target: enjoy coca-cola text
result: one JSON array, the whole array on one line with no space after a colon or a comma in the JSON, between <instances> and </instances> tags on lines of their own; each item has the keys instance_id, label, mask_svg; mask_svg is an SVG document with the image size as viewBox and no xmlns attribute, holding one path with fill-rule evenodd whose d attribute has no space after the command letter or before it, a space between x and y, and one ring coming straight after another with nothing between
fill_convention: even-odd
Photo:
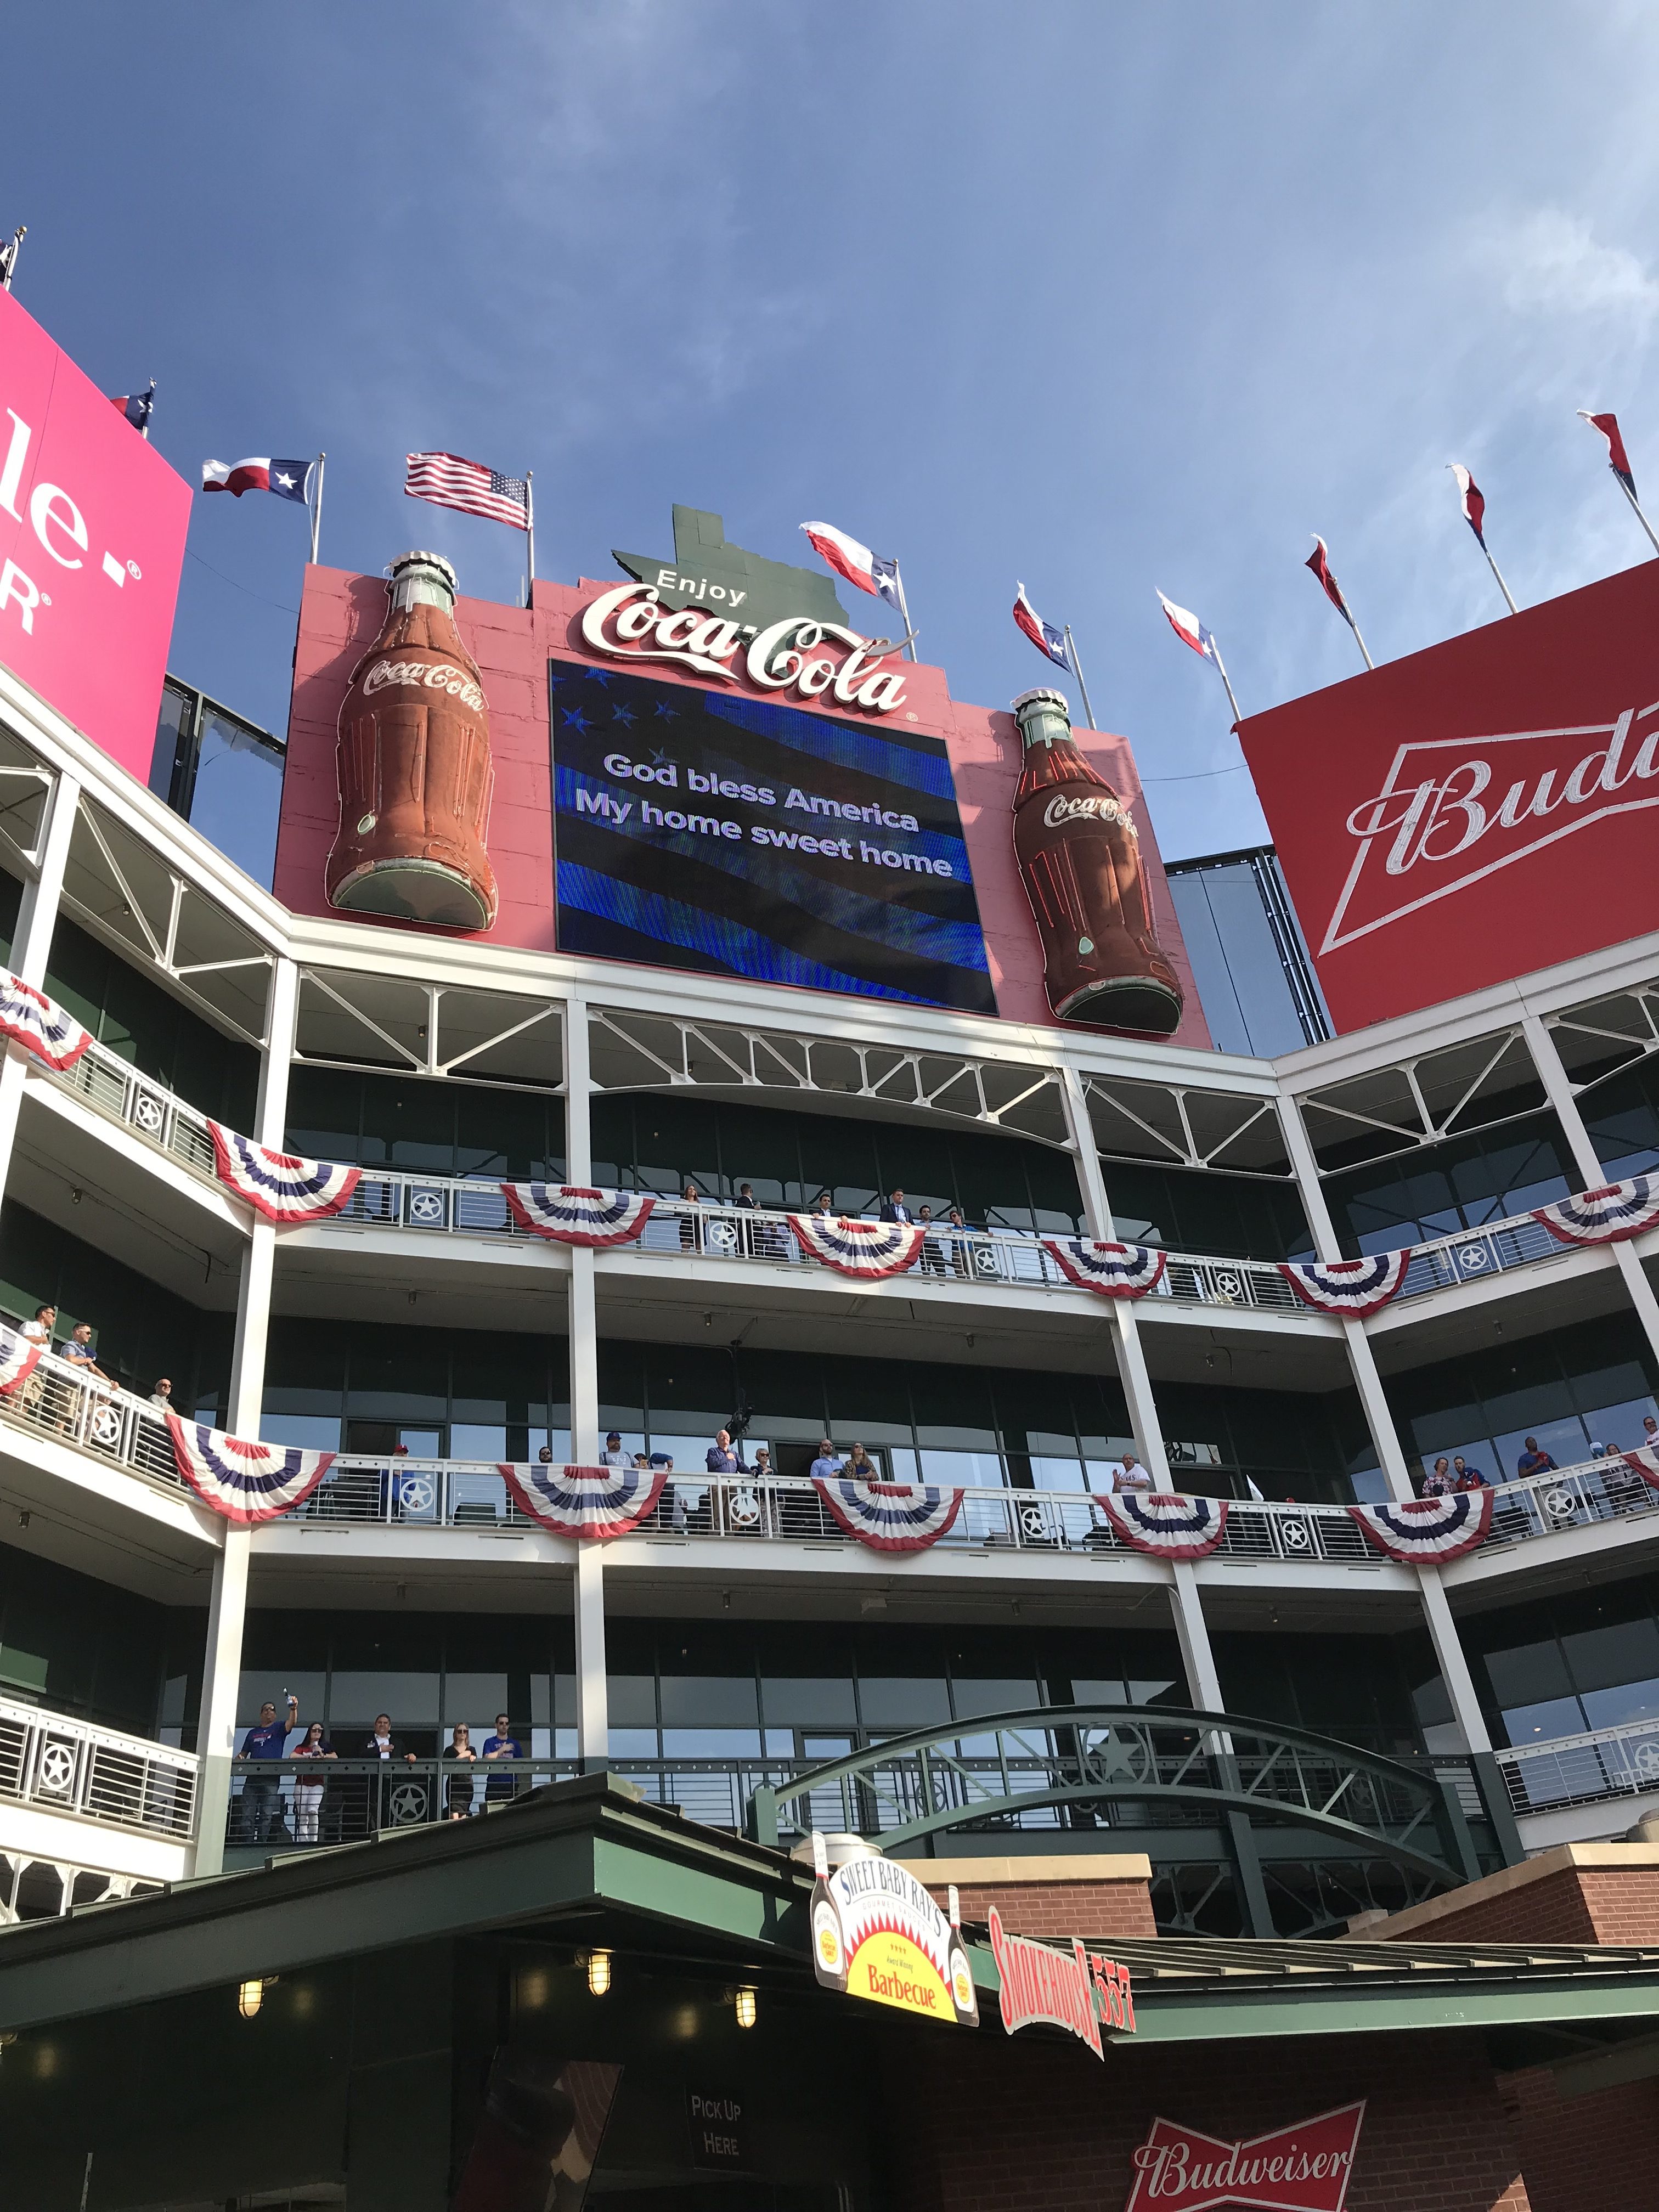
<instances>
[{"instance_id":1,"label":"enjoy coca-cola text","mask_svg":"<svg viewBox=\"0 0 1659 2212\"><path fill-rule=\"evenodd\" d=\"M840 625L791 616L757 632L724 616L696 609L664 610L657 587L631 582L596 597L583 611L580 633L588 647L614 659L672 663L723 682L744 681L763 691L792 690L802 699L831 698L838 704L886 714L904 702L903 672L882 665L890 648L875 649L860 634ZM845 649L836 656L819 652L826 642Z\"/></svg>"}]
</instances>

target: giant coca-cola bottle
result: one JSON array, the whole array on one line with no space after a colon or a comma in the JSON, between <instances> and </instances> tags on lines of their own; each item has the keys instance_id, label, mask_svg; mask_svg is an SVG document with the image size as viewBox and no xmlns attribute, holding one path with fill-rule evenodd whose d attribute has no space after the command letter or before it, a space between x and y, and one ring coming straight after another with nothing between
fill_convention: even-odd
<instances>
[{"instance_id":1,"label":"giant coca-cola bottle","mask_svg":"<svg viewBox=\"0 0 1659 2212\"><path fill-rule=\"evenodd\" d=\"M474 932L491 927L498 909L497 882L484 846L494 781L487 708L478 667L461 641L453 615L459 580L449 562L431 553L411 550L391 564L387 616L378 639L356 666L338 719L339 828L325 870L326 896L333 908Z\"/></svg>"},{"instance_id":2,"label":"giant coca-cola bottle","mask_svg":"<svg viewBox=\"0 0 1659 2212\"><path fill-rule=\"evenodd\" d=\"M1024 752L1014 805L1014 848L1043 945L1047 996L1056 1018L1161 1035L1171 1033L1180 1022L1184 998L1174 969L1155 939L1136 830L1110 786L1084 757L1073 738L1067 702L1061 693L1044 688L1024 694L1012 705Z\"/></svg>"}]
</instances>

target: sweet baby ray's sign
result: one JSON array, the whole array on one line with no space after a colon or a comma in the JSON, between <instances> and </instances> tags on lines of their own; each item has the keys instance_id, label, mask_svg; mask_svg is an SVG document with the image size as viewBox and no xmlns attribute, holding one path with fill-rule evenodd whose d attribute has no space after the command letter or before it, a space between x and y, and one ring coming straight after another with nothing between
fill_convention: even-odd
<instances>
[{"instance_id":1,"label":"sweet baby ray's sign","mask_svg":"<svg viewBox=\"0 0 1659 2212\"><path fill-rule=\"evenodd\" d=\"M902 1863L876 1856L855 1858L830 1873L823 1838L816 1833L812 1839L817 1876L811 1911L813 1966L819 1983L845 1993L951 2024L978 2025L977 2001L970 1965L959 1932L914 1875Z\"/></svg>"}]
</instances>

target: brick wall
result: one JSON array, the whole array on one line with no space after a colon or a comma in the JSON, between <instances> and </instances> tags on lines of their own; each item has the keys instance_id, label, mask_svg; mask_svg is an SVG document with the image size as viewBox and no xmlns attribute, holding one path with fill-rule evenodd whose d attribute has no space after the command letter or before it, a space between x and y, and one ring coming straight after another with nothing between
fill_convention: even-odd
<instances>
[{"instance_id":1,"label":"brick wall","mask_svg":"<svg viewBox=\"0 0 1659 2212\"><path fill-rule=\"evenodd\" d=\"M1271 2039L1214 2045L1109 2046L1103 2065L1078 2045L1028 2034L1012 2039L944 2033L908 2044L902 2096L887 2106L883 2197L904 2212L1120 2212L1133 2182L1133 2154L1159 2112L1223 2138L1248 2138L1365 2097L1368 2100L1346 2212L1538 2212L1528 2198L1512 2130L1480 2037L1464 2033ZM1621 2212L1605 2195L1597 2212Z\"/></svg>"},{"instance_id":2,"label":"brick wall","mask_svg":"<svg viewBox=\"0 0 1659 2212\"><path fill-rule=\"evenodd\" d=\"M1365 1939L1463 1942L1640 1945L1659 1943L1659 1851L1646 1844L1565 1845L1358 1930Z\"/></svg>"},{"instance_id":3,"label":"brick wall","mask_svg":"<svg viewBox=\"0 0 1659 2212\"><path fill-rule=\"evenodd\" d=\"M1541 2068L1500 2077L1499 2088L1521 2154L1533 2212L1650 2212L1659 2197L1659 2081L1639 2081L1575 2098L1561 2099L1548 2069Z\"/></svg>"},{"instance_id":4,"label":"brick wall","mask_svg":"<svg viewBox=\"0 0 1659 2212\"><path fill-rule=\"evenodd\" d=\"M914 1862L913 1869L941 1905L952 1882L957 1887L963 1918L967 1922L984 1923L994 1904L1009 1931L1034 1938L1069 1942L1070 1938L1155 1937L1158 1932L1152 1907L1150 1862L1141 1854Z\"/></svg>"}]
</instances>

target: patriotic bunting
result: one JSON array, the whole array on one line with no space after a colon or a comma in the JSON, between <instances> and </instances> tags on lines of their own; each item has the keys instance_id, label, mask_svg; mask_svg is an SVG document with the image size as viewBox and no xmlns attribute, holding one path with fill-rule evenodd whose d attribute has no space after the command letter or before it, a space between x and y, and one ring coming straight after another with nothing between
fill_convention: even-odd
<instances>
[{"instance_id":1,"label":"patriotic bunting","mask_svg":"<svg viewBox=\"0 0 1659 2212\"><path fill-rule=\"evenodd\" d=\"M665 1468L643 1469L497 1463L513 1499L528 1516L555 1533L569 1537L604 1540L625 1534L642 1522L658 1504L669 1474Z\"/></svg>"},{"instance_id":2,"label":"patriotic bunting","mask_svg":"<svg viewBox=\"0 0 1659 2212\"><path fill-rule=\"evenodd\" d=\"M1652 1489L1659 1490L1659 1450L1652 1447L1641 1447L1632 1449L1621 1450L1620 1456L1625 1463L1641 1476ZM0 1379L0 1391L11 1387Z\"/></svg>"},{"instance_id":3,"label":"patriotic bunting","mask_svg":"<svg viewBox=\"0 0 1659 2212\"><path fill-rule=\"evenodd\" d=\"M0 1396L10 1395L27 1379L39 1363L43 1347L28 1340L18 1332L0 1325Z\"/></svg>"},{"instance_id":4,"label":"patriotic bunting","mask_svg":"<svg viewBox=\"0 0 1659 2212\"><path fill-rule=\"evenodd\" d=\"M234 1523L245 1526L263 1522L292 1510L315 1491L333 1461L334 1453L303 1450L246 1441L169 1413L166 1417L179 1474L205 1504Z\"/></svg>"},{"instance_id":5,"label":"patriotic bunting","mask_svg":"<svg viewBox=\"0 0 1659 2212\"><path fill-rule=\"evenodd\" d=\"M1533 1212L1533 1218L1560 1243L1578 1246L1608 1243L1634 1237L1659 1223L1659 1177L1638 1176L1616 1184L1583 1193Z\"/></svg>"},{"instance_id":6,"label":"patriotic bunting","mask_svg":"<svg viewBox=\"0 0 1659 2212\"><path fill-rule=\"evenodd\" d=\"M1131 1548L1165 1559L1192 1560L1208 1556L1224 1540L1228 1502L1207 1496L1131 1491L1101 1495L1096 1501L1120 1540Z\"/></svg>"},{"instance_id":7,"label":"patriotic bunting","mask_svg":"<svg viewBox=\"0 0 1659 2212\"><path fill-rule=\"evenodd\" d=\"M520 1227L550 1240L595 1249L635 1242L641 1235L655 1203L653 1195L578 1186L554 1186L538 1182L503 1182L501 1188L512 1216Z\"/></svg>"},{"instance_id":8,"label":"patriotic bunting","mask_svg":"<svg viewBox=\"0 0 1659 2212\"><path fill-rule=\"evenodd\" d=\"M1356 1318L1370 1315L1387 1304L1401 1290L1412 1255L1407 1249L1352 1261L1279 1262L1279 1271L1303 1303L1322 1313Z\"/></svg>"},{"instance_id":9,"label":"patriotic bunting","mask_svg":"<svg viewBox=\"0 0 1659 2212\"><path fill-rule=\"evenodd\" d=\"M283 1226L327 1218L341 1212L349 1201L361 1177L361 1168L283 1154L260 1145L210 1119L208 1127L215 1151L216 1173L224 1185L264 1218Z\"/></svg>"},{"instance_id":10,"label":"patriotic bunting","mask_svg":"<svg viewBox=\"0 0 1659 2212\"><path fill-rule=\"evenodd\" d=\"M847 1534L870 1547L883 1552L912 1552L927 1548L946 1534L957 1518L964 1494L963 1489L857 1479L843 1474L828 1479L812 1477L814 1486L832 1517Z\"/></svg>"},{"instance_id":11,"label":"patriotic bunting","mask_svg":"<svg viewBox=\"0 0 1659 2212\"><path fill-rule=\"evenodd\" d=\"M1168 1255L1160 1249L1113 1242L1043 1236L1040 1242L1066 1279L1075 1285L1108 1297L1138 1298L1151 1292L1163 1278Z\"/></svg>"},{"instance_id":12,"label":"patriotic bunting","mask_svg":"<svg viewBox=\"0 0 1659 2212\"><path fill-rule=\"evenodd\" d=\"M916 1224L884 1223L853 1218L791 1213L787 1219L804 1251L829 1267L852 1276L870 1279L895 1275L914 1267L922 1249L924 1231Z\"/></svg>"},{"instance_id":13,"label":"patriotic bunting","mask_svg":"<svg viewBox=\"0 0 1659 2212\"><path fill-rule=\"evenodd\" d=\"M1486 1537L1491 1522L1494 1496L1489 1488L1449 1496L1383 1504L1355 1504L1347 1508L1370 1543L1389 1558L1407 1564L1444 1563L1478 1548Z\"/></svg>"},{"instance_id":14,"label":"patriotic bunting","mask_svg":"<svg viewBox=\"0 0 1659 2212\"><path fill-rule=\"evenodd\" d=\"M7 970L0 970L0 1036L18 1044L56 1073L65 1073L76 1064L90 1045L90 1035L56 1003Z\"/></svg>"}]
</instances>

